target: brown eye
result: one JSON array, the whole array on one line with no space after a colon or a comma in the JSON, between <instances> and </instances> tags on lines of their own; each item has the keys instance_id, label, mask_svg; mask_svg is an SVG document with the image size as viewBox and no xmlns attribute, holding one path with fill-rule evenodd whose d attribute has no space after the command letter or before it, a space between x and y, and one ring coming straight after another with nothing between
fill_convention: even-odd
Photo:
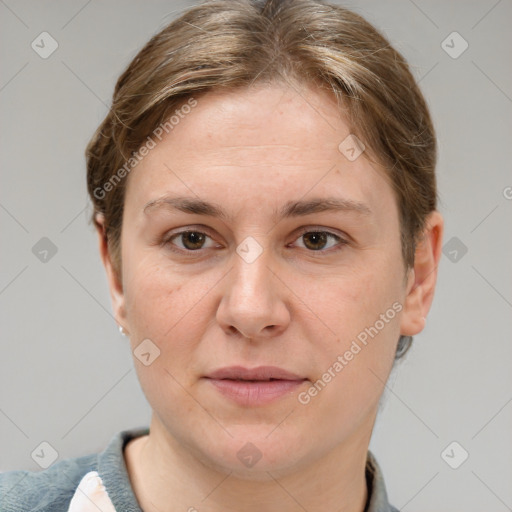
<instances>
[{"instance_id":1,"label":"brown eye","mask_svg":"<svg viewBox=\"0 0 512 512\"><path fill-rule=\"evenodd\" d=\"M211 238L204 233L197 231L183 231L172 236L168 241L168 243L174 243L175 239L181 241L181 247L178 243L178 247L185 250L192 251L202 249L204 245L207 238Z\"/></svg>"},{"instance_id":2,"label":"brown eye","mask_svg":"<svg viewBox=\"0 0 512 512\"><path fill-rule=\"evenodd\" d=\"M195 232L186 232L181 235L184 246L188 249L193 250L200 249L204 243L205 239L205 235L203 233Z\"/></svg>"},{"instance_id":3,"label":"brown eye","mask_svg":"<svg viewBox=\"0 0 512 512\"><path fill-rule=\"evenodd\" d=\"M311 232L303 235L302 237L304 241L304 245L309 249L314 250L320 250L324 248L327 242L328 238L326 232Z\"/></svg>"},{"instance_id":4,"label":"brown eye","mask_svg":"<svg viewBox=\"0 0 512 512\"><path fill-rule=\"evenodd\" d=\"M326 252L330 249L337 246L334 250L340 249L349 242L339 236L333 233L325 231L303 231L303 232L296 241L302 241L299 246L314 252Z\"/></svg>"}]
</instances>

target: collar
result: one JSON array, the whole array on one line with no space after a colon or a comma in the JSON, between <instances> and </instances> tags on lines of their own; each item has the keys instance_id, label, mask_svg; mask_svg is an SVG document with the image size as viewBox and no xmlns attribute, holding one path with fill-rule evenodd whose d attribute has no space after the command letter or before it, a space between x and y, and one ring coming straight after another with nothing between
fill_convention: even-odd
<instances>
[{"instance_id":1,"label":"collar","mask_svg":"<svg viewBox=\"0 0 512 512\"><path fill-rule=\"evenodd\" d=\"M134 494L129 478L123 453L125 445L132 439L149 433L149 427L140 427L122 431L114 435L106 449L102 453L98 454L97 465L98 470L96 474L89 472L83 477L75 493L75 504L81 494L88 493L88 501L104 499L103 492L107 492L112 504L112 511L135 512L143 512ZM368 492L368 497L364 512L398 512L389 502L382 472L373 454L368 449L365 474ZM87 509L75 507L78 512ZM71 506L68 512L76 512Z\"/></svg>"}]
</instances>

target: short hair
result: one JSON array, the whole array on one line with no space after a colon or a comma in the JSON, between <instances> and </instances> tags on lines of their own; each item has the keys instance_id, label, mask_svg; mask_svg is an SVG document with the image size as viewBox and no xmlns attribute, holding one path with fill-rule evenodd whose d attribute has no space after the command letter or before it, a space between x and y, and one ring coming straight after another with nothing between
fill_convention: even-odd
<instances>
[{"instance_id":1,"label":"short hair","mask_svg":"<svg viewBox=\"0 0 512 512\"><path fill-rule=\"evenodd\" d=\"M209 0L189 9L149 40L123 72L116 83L111 108L86 147L88 193L93 203L93 222L99 212L104 216L105 233L115 272L120 278L122 265L120 246L126 176L137 162L138 151L161 124L171 128L169 117L190 100L210 91L235 89L259 83L310 84L332 92L340 109L345 115L351 132L364 143L366 157L383 168L394 193L399 213L402 256L406 269L413 266L416 246L423 232L428 214L436 209L437 196L435 171L437 152L435 132L426 102L404 58L377 29L359 15L345 8L319 0ZM401 336L397 352L403 355L412 337Z\"/></svg>"}]
</instances>

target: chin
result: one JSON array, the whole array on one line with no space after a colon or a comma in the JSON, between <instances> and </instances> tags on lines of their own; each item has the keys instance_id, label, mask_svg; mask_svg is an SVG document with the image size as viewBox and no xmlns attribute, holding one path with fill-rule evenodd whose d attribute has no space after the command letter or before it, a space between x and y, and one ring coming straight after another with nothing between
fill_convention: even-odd
<instances>
[{"instance_id":1,"label":"chin","mask_svg":"<svg viewBox=\"0 0 512 512\"><path fill-rule=\"evenodd\" d=\"M232 437L225 433L219 438L202 439L197 446L203 462L225 473L229 473L238 478L246 480L263 481L272 480L272 476L283 475L290 472L304 461L306 454L306 447L303 440L312 437L304 435L299 436L297 431L293 432L290 428L271 426L267 424L253 425L238 425L226 428L234 436ZM208 445L204 446L205 441Z\"/></svg>"}]
</instances>

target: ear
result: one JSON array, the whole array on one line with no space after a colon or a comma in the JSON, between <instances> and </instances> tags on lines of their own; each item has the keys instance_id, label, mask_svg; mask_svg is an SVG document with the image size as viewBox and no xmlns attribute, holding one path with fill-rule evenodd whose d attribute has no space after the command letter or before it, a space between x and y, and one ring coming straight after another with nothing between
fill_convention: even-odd
<instances>
[{"instance_id":1,"label":"ear","mask_svg":"<svg viewBox=\"0 0 512 512\"><path fill-rule=\"evenodd\" d=\"M125 300L122 283L121 276L118 276L115 270L109 250L105 227L105 222L103 214L97 213L95 217L95 225L98 237L100 256L106 271L112 304L113 312L117 323L128 333L126 314Z\"/></svg>"},{"instance_id":2,"label":"ear","mask_svg":"<svg viewBox=\"0 0 512 512\"><path fill-rule=\"evenodd\" d=\"M441 255L444 221L439 211L433 211L428 215L422 239L416 246L414 268L409 270L410 274L407 285L407 292L401 320L401 335L412 336L422 331L425 325L427 313L430 309L434 294L437 277L439 263Z\"/></svg>"}]
</instances>

